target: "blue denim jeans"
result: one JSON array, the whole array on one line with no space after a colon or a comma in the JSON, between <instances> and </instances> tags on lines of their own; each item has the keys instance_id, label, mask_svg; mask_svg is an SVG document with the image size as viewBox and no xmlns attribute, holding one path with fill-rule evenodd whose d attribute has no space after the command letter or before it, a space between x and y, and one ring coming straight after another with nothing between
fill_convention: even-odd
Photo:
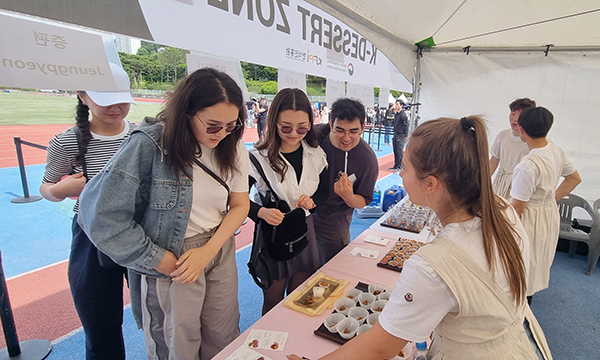
<instances>
[{"instance_id":1,"label":"blue denim jeans","mask_svg":"<svg viewBox=\"0 0 600 360\"><path fill-rule=\"evenodd\" d=\"M385 126L384 129L385 129L384 142L386 144L390 144L391 142L391 137L393 129L391 126Z\"/></svg>"}]
</instances>

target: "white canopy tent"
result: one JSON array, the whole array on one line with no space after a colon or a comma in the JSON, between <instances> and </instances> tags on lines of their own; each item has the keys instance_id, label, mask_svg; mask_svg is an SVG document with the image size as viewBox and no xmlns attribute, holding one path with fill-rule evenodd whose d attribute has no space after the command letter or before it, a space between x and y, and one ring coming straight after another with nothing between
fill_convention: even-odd
<instances>
[{"instance_id":1,"label":"white canopy tent","mask_svg":"<svg viewBox=\"0 0 600 360\"><path fill-rule=\"evenodd\" d=\"M584 180L575 191L590 201L600 198L600 148L596 145L600 135L597 116L600 112L600 102L596 100L600 92L600 2L593 0L551 1L493 0L423 0L417 1L373 0L366 2L359 0L306 0L357 30L379 48L413 84L413 102L421 102L420 115L423 120L444 116L458 117L481 113L489 122L489 134L491 142L499 131L508 127L509 103L518 97L528 97L555 113L555 123L549 135L552 141L561 146L575 163ZM417 43L425 47L418 50Z\"/></svg>"}]
</instances>

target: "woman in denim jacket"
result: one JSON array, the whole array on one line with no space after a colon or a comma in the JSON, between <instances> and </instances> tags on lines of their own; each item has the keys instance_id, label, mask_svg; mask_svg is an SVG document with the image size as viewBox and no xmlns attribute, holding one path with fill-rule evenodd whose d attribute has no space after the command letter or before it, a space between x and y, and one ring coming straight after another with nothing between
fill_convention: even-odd
<instances>
[{"instance_id":1,"label":"woman in denim jacket","mask_svg":"<svg viewBox=\"0 0 600 360\"><path fill-rule=\"evenodd\" d=\"M246 217L249 208L248 187L248 157L241 139L245 114L241 91L233 79L224 73L207 68L196 71L181 82L157 117L157 123L139 127L97 176L89 183L80 199L80 223L95 245L119 264L141 274L141 306L148 359L210 359L239 335L239 316L234 234Z\"/></svg>"}]
</instances>

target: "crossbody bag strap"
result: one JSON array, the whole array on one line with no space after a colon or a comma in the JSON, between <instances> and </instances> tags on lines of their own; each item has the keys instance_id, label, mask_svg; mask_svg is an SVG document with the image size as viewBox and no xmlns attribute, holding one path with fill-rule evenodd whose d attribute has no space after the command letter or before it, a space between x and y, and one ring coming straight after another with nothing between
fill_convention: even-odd
<instances>
[{"instance_id":1,"label":"crossbody bag strap","mask_svg":"<svg viewBox=\"0 0 600 360\"><path fill-rule=\"evenodd\" d=\"M77 141L78 147L78 157L82 156L83 157L83 161L81 165L82 167L84 177L88 180L89 180L87 170L85 155L87 152L87 147L83 145L82 140L82 135L81 131L79 127L75 127L75 133Z\"/></svg>"},{"instance_id":2,"label":"crossbody bag strap","mask_svg":"<svg viewBox=\"0 0 600 360\"><path fill-rule=\"evenodd\" d=\"M251 153L249 153L249 156L250 160L253 164L267 186L271 192L276 201L279 201L280 199L276 192L273 189L265 174L263 169L260 163L256 157Z\"/></svg>"},{"instance_id":3,"label":"crossbody bag strap","mask_svg":"<svg viewBox=\"0 0 600 360\"><path fill-rule=\"evenodd\" d=\"M202 162L198 161L198 165L207 173L212 177L227 190L227 199L226 208L228 208L229 204L230 189L229 187L224 180L223 180L212 171L205 165ZM226 209L225 214L227 211Z\"/></svg>"}]
</instances>

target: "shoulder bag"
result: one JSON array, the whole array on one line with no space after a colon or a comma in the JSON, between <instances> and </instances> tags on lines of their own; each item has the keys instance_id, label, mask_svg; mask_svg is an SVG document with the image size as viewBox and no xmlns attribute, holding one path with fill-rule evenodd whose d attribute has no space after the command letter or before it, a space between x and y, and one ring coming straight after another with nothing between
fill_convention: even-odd
<instances>
[{"instance_id":1,"label":"shoulder bag","mask_svg":"<svg viewBox=\"0 0 600 360\"><path fill-rule=\"evenodd\" d=\"M259 162L253 154L249 154L251 162L252 162L269 189L264 197L261 195L262 206L268 208L276 208L285 214L281 223L277 226L270 225L264 219L259 219L255 227L253 242L252 253L248 264L249 270L258 286L264 289L269 287L272 281L270 274L269 263L280 261L287 261L299 255L308 245L306 217L304 210L300 207L291 211L286 201L280 199L274 191L265 174Z\"/></svg>"}]
</instances>

